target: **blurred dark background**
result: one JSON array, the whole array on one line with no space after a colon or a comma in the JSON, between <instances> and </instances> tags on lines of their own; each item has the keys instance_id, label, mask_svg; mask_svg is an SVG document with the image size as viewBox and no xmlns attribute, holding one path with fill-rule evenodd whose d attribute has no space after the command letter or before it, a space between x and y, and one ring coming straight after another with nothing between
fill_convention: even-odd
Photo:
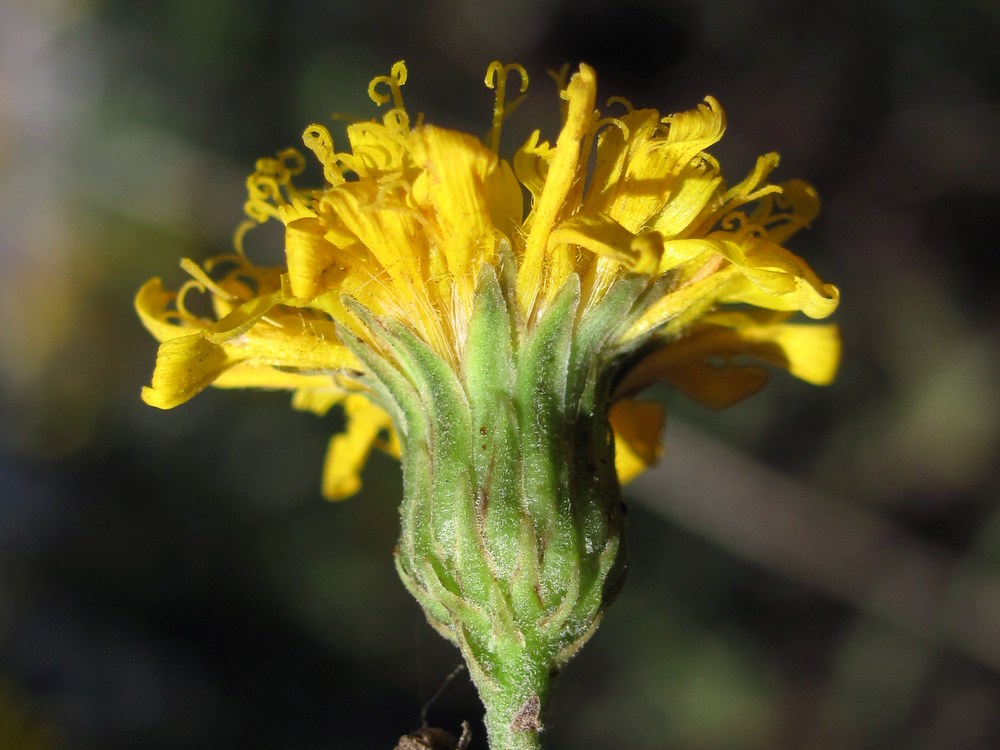
<instances>
[{"instance_id":1,"label":"blurred dark background","mask_svg":"<svg viewBox=\"0 0 1000 750\"><path fill-rule=\"evenodd\" d=\"M837 385L819 390L776 374L767 391L720 415L672 399L664 464L629 488L632 566L625 591L596 636L558 681L546 740L550 748L719 749L1000 748L1000 369L997 230L1000 184L1000 6L990 0L857 0L815 4L753 0L577 2L305 2L301 0L6 0L0 17L0 748L160 749L275 748L386 750L420 723L421 710L460 659L430 628L398 582L391 561L400 479L392 460L374 459L362 495L334 506L318 494L322 455L337 421L291 411L287 395L210 391L171 413L149 409L137 397L151 373L156 347L132 312L131 297L148 276L179 282L178 259L227 251L254 159L297 143L303 127L337 112L372 117L366 83L403 57L409 64L406 105L440 124L485 133L493 100L481 81L490 60L521 61L533 76L529 99L505 138L509 153L531 126L557 134L557 96L544 71L584 59L597 67L601 101L615 94L668 111L690 108L710 92L726 107L730 130L715 151L731 181L742 178L759 152L781 151L778 179L802 177L819 186L825 212L792 246L843 293L844 363ZM483 749L478 703L466 676L458 675L427 710L430 723L454 729L470 718Z\"/></svg>"}]
</instances>

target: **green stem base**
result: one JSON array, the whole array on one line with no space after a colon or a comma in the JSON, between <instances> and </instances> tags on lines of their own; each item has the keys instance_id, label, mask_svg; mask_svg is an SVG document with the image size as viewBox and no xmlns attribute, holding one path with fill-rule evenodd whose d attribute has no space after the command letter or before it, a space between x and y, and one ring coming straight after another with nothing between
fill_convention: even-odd
<instances>
[{"instance_id":1,"label":"green stem base","mask_svg":"<svg viewBox=\"0 0 1000 750\"><path fill-rule=\"evenodd\" d=\"M491 750L539 750L541 746L539 734L542 728L542 713L547 696L549 679L546 674L543 679L528 680L504 684L494 691L485 686L480 686L480 695L486 709L485 721Z\"/></svg>"}]
</instances>

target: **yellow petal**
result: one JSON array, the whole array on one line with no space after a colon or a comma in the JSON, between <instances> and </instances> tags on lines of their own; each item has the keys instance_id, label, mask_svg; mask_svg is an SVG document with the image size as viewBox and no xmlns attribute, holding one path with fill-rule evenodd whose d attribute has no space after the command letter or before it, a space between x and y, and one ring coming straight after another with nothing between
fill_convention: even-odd
<instances>
[{"instance_id":1,"label":"yellow petal","mask_svg":"<svg viewBox=\"0 0 1000 750\"><path fill-rule=\"evenodd\" d=\"M751 222L767 228L770 240L778 244L784 244L790 237L810 223L819 214L820 204L818 194L813 186L801 180L791 180L779 186L779 191L767 197L749 217Z\"/></svg>"},{"instance_id":2,"label":"yellow petal","mask_svg":"<svg viewBox=\"0 0 1000 750\"><path fill-rule=\"evenodd\" d=\"M489 195L489 211L491 224L511 242L517 235L523 219L524 195L510 162L501 159L498 167L487 176L487 187Z\"/></svg>"},{"instance_id":3,"label":"yellow petal","mask_svg":"<svg viewBox=\"0 0 1000 750\"><path fill-rule=\"evenodd\" d=\"M328 227L348 232L365 246L394 284L422 285L427 256L426 237L414 211L410 211L389 193L380 193L377 185L371 182L349 182L327 192L321 199L321 212ZM372 276L379 269L371 269Z\"/></svg>"},{"instance_id":4,"label":"yellow petal","mask_svg":"<svg viewBox=\"0 0 1000 750\"><path fill-rule=\"evenodd\" d=\"M255 297L248 301L235 307L223 318L205 329L205 335L207 339L215 343L221 343L241 337L249 331L282 300L282 292L275 293Z\"/></svg>"},{"instance_id":5,"label":"yellow petal","mask_svg":"<svg viewBox=\"0 0 1000 750\"><path fill-rule=\"evenodd\" d=\"M792 375L815 385L828 385L833 381L839 365L841 343L838 325L827 325L787 323L788 314L762 311L713 312L705 318L705 322L730 327L735 338L729 345L729 352L745 354L788 370Z\"/></svg>"},{"instance_id":6,"label":"yellow petal","mask_svg":"<svg viewBox=\"0 0 1000 750\"><path fill-rule=\"evenodd\" d=\"M540 141L540 133L536 130L531 133L528 138L515 154L513 161L513 171L519 182L528 190L532 197L533 203L537 203L543 191L550 164L555 154L555 149L546 141Z\"/></svg>"},{"instance_id":7,"label":"yellow petal","mask_svg":"<svg viewBox=\"0 0 1000 750\"><path fill-rule=\"evenodd\" d=\"M718 367L699 361L691 361L678 364L664 374L664 379L690 399L714 409L728 408L756 393L763 387L767 380L767 372L762 368L751 365L738 365Z\"/></svg>"},{"instance_id":8,"label":"yellow petal","mask_svg":"<svg viewBox=\"0 0 1000 750\"><path fill-rule=\"evenodd\" d=\"M344 402L347 421L346 431L333 437L330 441L324 465L322 488L323 495L330 500L340 500L357 493L361 487L361 471L380 435L383 431L391 429L391 420L385 412L360 395L350 395Z\"/></svg>"},{"instance_id":9,"label":"yellow petal","mask_svg":"<svg viewBox=\"0 0 1000 750\"><path fill-rule=\"evenodd\" d=\"M141 321L154 337L161 342L191 333L191 326L182 324L177 313L169 309L176 297L176 293L164 290L161 280L157 278L153 278L141 287L135 298L134 304Z\"/></svg>"},{"instance_id":10,"label":"yellow petal","mask_svg":"<svg viewBox=\"0 0 1000 750\"><path fill-rule=\"evenodd\" d=\"M690 164L674 181L671 197L652 219L652 226L666 238L684 237L690 228L706 210L722 183L722 179L714 169L710 169L702 164Z\"/></svg>"},{"instance_id":11,"label":"yellow petal","mask_svg":"<svg viewBox=\"0 0 1000 750\"><path fill-rule=\"evenodd\" d=\"M604 215L593 215L579 214L557 225L550 235L550 244L566 243L576 245L596 254L607 256L623 264L632 265L637 259L637 254L631 248L635 235L608 216Z\"/></svg>"},{"instance_id":12,"label":"yellow petal","mask_svg":"<svg viewBox=\"0 0 1000 750\"><path fill-rule=\"evenodd\" d=\"M443 254L447 273L462 302L471 310L472 294L481 263L491 261L494 255L495 233L490 221L490 207L486 188L488 177L498 166L498 157L476 139L463 133L429 126L413 131L411 147L414 161L424 171L414 186L414 198L426 213L434 217L432 225L437 236L437 250Z\"/></svg>"},{"instance_id":13,"label":"yellow petal","mask_svg":"<svg viewBox=\"0 0 1000 750\"><path fill-rule=\"evenodd\" d=\"M431 253L429 233L418 217L418 211L402 203L390 193L381 191L373 182L348 182L327 192L321 199L321 213L329 226L337 225L339 230L348 232L369 251L372 261L366 268L358 269L359 285L350 289L341 289L378 314L405 321L438 353L449 356L452 351L449 327L451 322L439 313L451 298L451 280L441 253Z\"/></svg>"},{"instance_id":14,"label":"yellow petal","mask_svg":"<svg viewBox=\"0 0 1000 750\"><path fill-rule=\"evenodd\" d=\"M343 401L349 392L334 385L330 378L323 378L323 384L310 387L307 383L296 389L293 394L292 405L294 409L301 411L307 411L319 416L323 416L334 406ZM319 379L319 376L299 376L303 377L313 377Z\"/></svg>"},{"instance_id":15,"label":"yellow petal","mask_svg":"<svg viewBox=\"0 0 1000 750\"><path fill-rule=\"evenodd\" d=\"M750 174L742 181L728 190L723 198L723 202L727 211L769 194L780 192L781 188L776 185L760 185L778 165L780 160L779 154L773 152L759 156Z\"/></svg>"},{"instance_id":16,"label":"yellow petal","mask_svg":"<svg viewBox=\"0 0 1000 750\"><path fill-rule=\"evenodd\" d=\"M619 398L638 393L657 382L664 382L676 388L693 400L713 408L726 408L757 392L767 380L767 372L756 365L733 364L730 360L743 352L738 336L731 330L715 326L706 326L680 339L652 351L633 366L616 386L615 397Z\"/></svg>"},{"instance_id":17,"label":"yellow petal","mask_svg":"<svg viewBox=\"0 0 1000 750\"><path fill-rule=\"evenodd\" d=\"M332 377L327 374L306 374L277 369L266 365L237 364L222 372L213 383L213 387L232 389L254 388L269 390L291 390L297 393L303 391L323 393L335 387ZM310 407L302 410L316 411Z\"/></svg>"},{"instance_id":18,"label":"yellow petal","mask_svg":"<svg viewBox=\"0 0 1000 750\"><path fill-rule=\"evenodd\" d=\"M565 201L576 179L581 156L581 144L593 121L596 92L596 76L592 68L581 63L579 71L573 76L564 94L568 102L566 119L557 141L554 154L549 166L544 186L529 218L530 229L517 277L517 297L521 307L530 317L535 309L535 302L539 295L560 288L564 279L558 274L545 274L547 260L546 255L550 233L557 223L563 211Z\"/></svg>"},{"instance_id":19,"label":"yellow petal","mask_svg":"<svg viewBox=\"0 0 1000 750\"><path fill-rule=\"evenodd\" d=\"M827 385L833 382L838 369L841 350L839 327L835 325L802 325L788 324L765 331L741 331L744 337L761 336L761 340L773 342L781 349L786 360L784 365L793 376L816 385Z\"/></svg>"},{"instance_id":20,"label":"yellow petal","mask_svg":"<svg viewBox=\"0 0 1000 750\"><path fill-rule=\"evenodd\" d=\"M608 121L609 125L598 136L594 170L590 178L590 188L584 204L585 210L607 214L636 234L648 225L649 219L663 207L672 194L675 164L663 149L665 126L659 121L659 113L654 110L638 110Z\"/></svg>"},{"instance_id":21,"label":"yellow petal","mask_svg":"<svg viewBox=\"0 0 1000 750\"><path fill-rule=\"evenodd\" d=\"M687 325L714 305L719 295L738 274L738 269L730 265L700 280L670 291L650 306L621 338L619 342L624 343L669 325L667 333L671 335L685 329Z\"/></svg>"},{"instance_id":22,"label":"yellow petal","mask_svg":"<svg viewBox=\"0 0 1000 750\"><path fill-rule=\"evenodd\" d=\"M653 402L642 402L626 399L615 402L609 413L609 420L614 432L615 444L615 468L621 483L627 483L657 461L662 451L660 439L665 416L662 406Z\"/></svg>"},{"instance_id":23,"label":"yellow petal","mask_svg":"<svg viewBox=\"0 0 1000 750\"><path fill-rule=\"evenodd\" d=\"M310 299L336 287L337 273L337 249L325 239L326 227L317 217L295 219L286 225L285 244L290 289L297 298Z\"/></svg>"},{"instance_id":24,"label":"yellow petal","mask_svg":"<svg viewBox=\"0 0 1000 750\"><path fill-rule=\"evenodd\" d=\"M359 122L348 126L347 133L351 146L352 154L340 155L346 166L357 174L359 178L372 180L380 178L401 176L406 167L406 140L398 133L380 124L371 122Z\"/></svg>"},{"instance_id":25,"label":"yellow petal","mask_svg":"<svg viewBox=\"0 0 1000 750\"><path fill-rule=\"evenodd\" d=\"M345 346L334 338L332 325L324 321L310 321L285 315L273 323L261 321L247 333L236 337L225 337L224 333L213 334L214 326L206 331L207 337L222 341L228 358L236 362L284 368L300 372L312 372L333 373L348 370L357 370L359 365L356 359Z\"/></svg>"},{"instance_id":26,"label":"yellow petal","mask_svg":"<svg viewBox=\"0 0 1000 750\"><path fill-rule=\"evenodd\" d=\"M768 240L756 238L747 233L729 236L718 231L710 237L720 255L739 268L744 278L733 282L720 297L721 302L742 303L773 310L801 311L809 317L816 319L828 317L839 305L839 291L832 285L824 284L804 261L787 250Z\"/></svg>"},{"instance_id":27,"label":"yellow petal","mask_svg":"<svg viewBox=\"0 0 1000 750\"><path fill-rule=\"evenodd\" d=\"M742 358L753 358L788 370L793 375L816 385L830 384L836 373L841 348L837 326L785 323L786 315L757 311L715 312L705 316L703 322L684 337L651 352L634 365L616 387L616 396L621 397L636 393L659 381L670 383L695 400L716 408L729 406L756 392L765 382L766 374L760 367L739 363Z\"/></svg>"},{"instance_id":28,"label":"yellow petal","mask_svg":"<svg viewBox=\"0 0 1000 750\"><path fill-rule=\"evenodd\" d=\"M717 243L706 239L673 239L664 241L663 248L663 253L659 267L659 273L665 273L693 260L699 256L708 253L719 254L719 248Z\"/></svg>"},{"instance_id":29,"label":"yellow petal","mask_svg":"<svg viewBox=\"0 0 1000 750\"><path fill-rule=\"evenodd\" d=\"M721 139L726 127L725 115L719 103L714 97L709 96L694 109L668 116L663 120L669 127L667 138L662 148L667 152L678 167L685 167L689 162Z\"/></svg>"},{"instance_id":30,"label":"yellow petal","mask_svg":"<svg viewBox=\"0 0 1000 750\"><path fill-rule=\"evenodd\" d=\"M772 268L773 275L766 277L758 269L757 273L746 274L743 278L734 280L720 297L720 301L724 302L745 304L770 310L785 311L801 311L810 318L821 319L830 316L839 304L840 293L838 287L823 283L812 273L800 275Z\"/></svg>"},{"instance_id":31,"label":"yellow petal","mask_svg":"<svg viewBox=\"0 0 1000 750\"><path fill-rule=\"evenodd\" d=\"M209 341L200 332L170 339L160 344L151 385L142 389L142 398L148 405L163 409L169 409L184 403L211 384L222 372L233 364L222 347Z\"/></svg>"},{"instance_id":32,"label":"yellow petal","mask_svg":"<svg viewBox=\"0 0 1000 750\"><path fill-rule=\"evenodd\" d=\"M661 180L668 170L657 168L650 159L637 158L639 152L643 150L648 154L650 142L660 127L659 114L655 109L631 110L624 115L604 121L607 125L598 134L594 168L590 176L590 185L584 203L584 211L612 215L624 225L631 229L637 229L643 225L649 214L636 210L636 216L631 216L629 199L638 191L631 188L624 176L629 172L634 180ZM665 197L663 189L641 190L643 196L652 195L658 196L660 204ZM624 191L626 200L620 200Z\"/></svg>"}]
</instances>

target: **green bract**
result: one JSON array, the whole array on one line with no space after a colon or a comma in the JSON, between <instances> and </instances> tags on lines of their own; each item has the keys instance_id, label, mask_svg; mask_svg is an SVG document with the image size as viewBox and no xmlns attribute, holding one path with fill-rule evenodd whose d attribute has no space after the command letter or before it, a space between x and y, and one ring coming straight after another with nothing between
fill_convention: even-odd
<instances>
[{"instance_id":1,"label":"green bract","mask_svg":"<svg viewBox=\"0 0 1000 750\"><path fill-rule=\"evenodd\" d=\"M530 330L517 317L511 278L499 282L492 266L482 268L463 359L457 372L400 323L377 318L357 303L347 303L374 345L343 332L342 338L368 369L374 399L391 415L403 449L404 493L401 536L396 558L401 578L423 607L432 626L460 647L488 708L488 728L497 747L520 747L517 733L532 747L551 678L593 633L606 606L618 590L625 568L623 507L607 413L614 376L632 349L615 345L615 332L631 324L643 307L639 294L648 287L640 277L621 279L599 304L581 316L579 279L573 274Z\"/></svg>"}]
</instances>

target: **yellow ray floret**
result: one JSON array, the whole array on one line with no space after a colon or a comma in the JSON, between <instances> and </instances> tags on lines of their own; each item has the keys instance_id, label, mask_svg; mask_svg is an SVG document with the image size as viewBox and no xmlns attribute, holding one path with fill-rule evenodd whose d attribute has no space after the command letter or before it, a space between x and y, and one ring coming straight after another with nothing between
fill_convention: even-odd
<instances>
[{"instance_id":1,"label":"yellow ray floret","mask_svg":"<svg viewBox=\"0 0 1000 750\"><path fill-rule=\"evenodd\" d=\"M341 338L347 334L377 348L344 303L353 299L379 319L404 326L460 375L482 268L489 264L513 283L511 302L522 335L538 322L570 276L580 278L580 319L592 313L619 279L639 278L656 293L609 344L641 352L617 378L609 420L616 435L618 473L625 481L657 459L663 408L630 398L655 383L667 383L709 406L726 406L758 390L766 377L758 362L777 366L810 383L829 384L836 370L840 346L836 326L795 323L793 313L821 320L835 311L840 295L784 244L815 217L820 206L815 191L802 181L767 182L779 159L775 153L761 156L747 177L729 186L709 149L724 135L727 120L719 103L709 96L692 110L666 115L613 98L606 116L597 110L596 73L583 64L564 86L563 127L551 143L535 130L509 161L500 157L502 124L521 98L507 102L507 76L517 72L522 97L529 84L521 66L491 64L485 82L495 93L492 123L485 142L464 133L424 124L405 110L401 95L408 71L401 61L370 83L369 96L385 111L380 119L349 124L342 152L325 125L309 125L302 139L321 166L325 184L313 189L298 184L307 162L294 148L258 162L247 182L246 222L237 233L237 251L199 265L183 262L190 279L175 294L154 278L140 290L135 303L143 323L161 343L151 385L142 391L146 403L166 409L184 402L208 386L290 389L296 407L322 414L337 404L346 411L347 431L331 439L322 486L327 497L342 497L358 491L361 469L373 446L398 454L399 445L390 416L363 383L364 368ZM242 237L249 227L272 220L284 224L285 265L275 268L257 267L242 250Z\"/></svg>"}]
</instances>

